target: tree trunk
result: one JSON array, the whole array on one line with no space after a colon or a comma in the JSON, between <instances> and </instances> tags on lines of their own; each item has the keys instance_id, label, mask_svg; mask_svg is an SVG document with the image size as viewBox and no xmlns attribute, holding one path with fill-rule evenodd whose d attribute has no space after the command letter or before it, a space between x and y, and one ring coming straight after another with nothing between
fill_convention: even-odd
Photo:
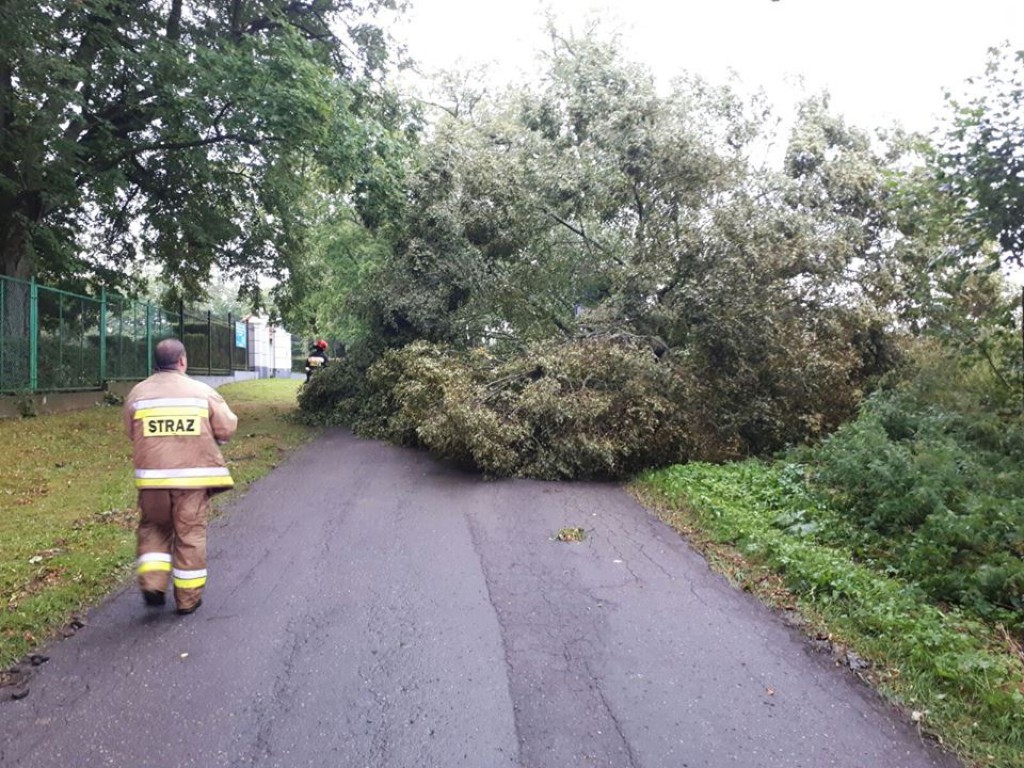
<instances>
[{"instance_id":1,"label":"tree trunk","mask_svg":"<svg viewBox=\"0 0 1024 768\"><path fill-rule=\"evenodd\" d=\"M180 40L181 32L182 4L182 0L174 0L172 4L168 18L167 27L167 39L175 42Z\"/></svg>"},{"instance_id":2,"label":"tree trunk","mask_svg":"<svg viewBox=\"0 0 1024 768\"><path fill-rule=\"evenodd\" d=\"M5 391L22 391L28 389L31 383L30 368L31 343L30 336L30 287L26 283L0 279L0 343L4 352L0 359L0 383ZM27 278L29 274L9 274L8 269L13 273L25 273L29 272L24 256L11 260L8 268L8 242L3 242L3 275ZM18 253L24 254L24 248L18 249Z\"/></svg>"},{"instance_id":3,"label":"tree trunk","mask_svg":"<svg viewBox=\"0 0 1024 768\"><path fill-rule=\"evenodd\" d=\"M0 275L16 277L26 277L23 273L26 269L24 222L20 221L16 214L16 197L9 192L5 192L0 197ZM6 58L0 61L0 135L9 138L14 119L13 107L14 93L13 71L10 61ZM5 151L0 166L0 178L12 182L17 170L12 158Z\"/></svg>"},{"instance_id":4,"label":"tree trunk","mask_svg":"<svg viewBox=\"0 0 1024 768\"><path fill-rule=\"evenodd\" d=\"M233 36L240 36L243 30L242 19L244 7L244 0L233 0L231 4L230 21L230 29Z\"/></svg>"},{"instance_id":5,"label":"tree trunk","mask_svg":"<svg viewBox=\"0 0 1024 768\"><path fill-rule=\"evenodd\" d=\"M0 275L22 279L29 279L32 275L32 264L27 247L26 224L24 218L6 209L1 215L0 234Z\"/></svg>"}]
</instances>

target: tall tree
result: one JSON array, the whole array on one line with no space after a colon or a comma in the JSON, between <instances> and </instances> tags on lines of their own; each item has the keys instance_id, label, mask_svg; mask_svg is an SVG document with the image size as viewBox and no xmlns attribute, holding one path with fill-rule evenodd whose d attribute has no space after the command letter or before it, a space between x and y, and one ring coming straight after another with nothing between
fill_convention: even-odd
<instances>
[{"instance_id":1,"label":"tall tree","mask_svg":"<svg viewBox=\"0 0 1024 768\"><path fill-rule=\"evenodd\" d=\"M964 366L977 362L975 379L989 387L985 398L990 405L1024 399L1024 374L1019 290L1010 289L1001 272L1024 268L1024 52L1006 46L990 49L984 74L967 82L966 95L958 98L948 93L949 121L934 133L931 144L922 144L925 163L899 187L901 231L906 237L897 245L898 262L913 279L904 316L911 318L916 330L938 337Z\"/></svg>"},{"instance_id":2,"label":"tall tree","mask_svg":"<svg viewBox=\"0 0 1024 768\"><path fill-rule=\"evenodd\" d=\"M889 192L899 157L875 150L870 138L830 113L824 100L812 100L801 110L782 171L755 166L750 157L769 137L770 114L760 99L749 100L696 78L680 78L668 93L658 92L648 72L623 60L613 45L590 33L575 38L554 34L546 75L537 86L476 99L452 99L472 109L450 109L439 123L409 177L410 203L395 232L394 249L361 294L374 330L396 346L420 338L456 347L473 346L483 338L523 345L533 340L584 335L640 339L706 382L709 414L747 450L758 451L828 429L849 415L867 378L885 368L882 306L891 299L877 275L895 239Z\"/></svg>"},{"instance_id":3,"label":"tall tree","mask_svg":"<svg viewBox=\"0 0 1024 768\"><path fill-rule=\"evenodd\" d=\"M973 90L963 101L947 97L953 112L952 124L940 143L937 175L946 192L952 195L960 207L961 220L976 236L969 245L974 254L985 250L985 240L997 242L1004 259L1024 267L1024 50L1014 50L1006 45L991 50L984 76L967 81ZM998 253L993 256L997 264L1000 257Z\"/></svg>"},{"instance_id":4,"label":"tall tree","mask_svg":"<svg viewBox=\"0 0 1024 768\"><path fill-rule=\"evenodd\" d=\"M0 36L0 274L19 277L100 276L109 284L121 281L141 259L160 265L165 280L182 296L197 295L214 264L252 290L260 273L285 274L304 236L303 175L317 166L337 191L352 192L353 182L372 161L375 136L388 129L380 88L374 82L388 56L379 30L360 21L394 0L233 0L226 2L87 0L6 0Z\"/></svg>"}]
</instances>

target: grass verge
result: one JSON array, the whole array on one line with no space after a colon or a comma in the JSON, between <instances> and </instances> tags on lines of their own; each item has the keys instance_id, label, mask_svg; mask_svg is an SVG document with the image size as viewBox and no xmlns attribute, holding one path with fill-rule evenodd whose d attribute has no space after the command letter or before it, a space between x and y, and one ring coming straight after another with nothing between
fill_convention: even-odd
<instances>
[{"instance_id":1,"label":"grass verge","mask_svg":"<svg viewBox=\"0 0 1024 768\"><path fill-rule=\"evenodd\" d=\"M0 671L5 669L43 643L57 635L78 612L95 604L131 576L134 556L136 517L130 446L124 433L121 407L96 407L89 410L0 422L0 539ZM292 419L299 382L287 379L262 379L225 385L220 390L240 419L238 433L224 448L237 488L214 499L214 514L246 491L248 484L273 469L284 455L309 439L316 432Z\"/></svg>"},{"instance_id":2,"label":"grass verge","mask_svg":"<svg viewBox=\"0 0 1024 768\"><path fill-rule=\"evenodd\" d=\"M815 543L809 528L796 524L813 500L779 468L754 461L720 466L693 464L645 473L631 486L634 493L707 555L709 562L739 586L754 593L774 607L798 609L806 618L808 628L851 650L871 664L861 672L885 697L903 709L918 726L972 766L991 768L1022 768L1024 764L1024 657L1019 644L1003 629L963 614L927 603L916 588L855 562L848 551Z\"/></svg>"}]
</instances>

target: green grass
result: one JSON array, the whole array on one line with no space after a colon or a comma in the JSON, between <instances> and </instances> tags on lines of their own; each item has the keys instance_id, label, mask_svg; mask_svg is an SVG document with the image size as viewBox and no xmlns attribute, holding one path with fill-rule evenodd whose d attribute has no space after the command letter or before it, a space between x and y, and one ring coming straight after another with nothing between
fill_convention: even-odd
<instances>
[{"instance_id":1,"label":"green grass","mask_svg":"<svg viewBox=\"0 0 1024 768\"><path fill-rule=\"evenodd\" d=\"M989 768L1021 768L1024 764L1024 660L1019 643L998 625L990 625L962 612L929 604L917 588L855 562L849 550L822 545L814 540L814 527L804 520L828 520L828 511L809 507L818 504L784 468L753 462L719 466L694 464L646 473L633 486L634 493L705 552L710 562L734 582L777 607L796 608L807 617L809 628L855 651L873 665L865 676L889 699L970 765Z\"/></svg>"},{"instance_id":2,"label":"green grass","mask_svg":"<svg viewBox=\"0 0 1024 768\"><path fill-rule=\"evenodd\" d=\"M135 493L132 478L131 449L124 432L121 407L98 407L83 411L0 422L0 539L0 671L58 633L76 613L94 604L131 577L134 557ZM223 448L237 486L233 491L215 497L215 512L243 492L249 483L267 473L288 453L316 433L289 418L296 410L297 380L265 379L230 384L219 389L240 419L236 437Z\"/></svg>"}]
</instances>

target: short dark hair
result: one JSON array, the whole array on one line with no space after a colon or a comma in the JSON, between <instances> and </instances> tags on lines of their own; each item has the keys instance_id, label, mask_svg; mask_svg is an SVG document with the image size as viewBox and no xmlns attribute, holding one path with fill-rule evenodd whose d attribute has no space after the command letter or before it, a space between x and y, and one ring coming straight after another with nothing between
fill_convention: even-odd
<instances>
[{"instance_id":1,"label":"short dark hair","mask_svg":"<svg viewBox=\"0 0 1024 768\"><path fill-rule=\"evenodd\" d=\"M177 339L169 338L161 341L157 344L154 353L157 370L172 370L176 369L179 361L186 356L186 351L182 342Z\"/></svg>"}]
</instances>

